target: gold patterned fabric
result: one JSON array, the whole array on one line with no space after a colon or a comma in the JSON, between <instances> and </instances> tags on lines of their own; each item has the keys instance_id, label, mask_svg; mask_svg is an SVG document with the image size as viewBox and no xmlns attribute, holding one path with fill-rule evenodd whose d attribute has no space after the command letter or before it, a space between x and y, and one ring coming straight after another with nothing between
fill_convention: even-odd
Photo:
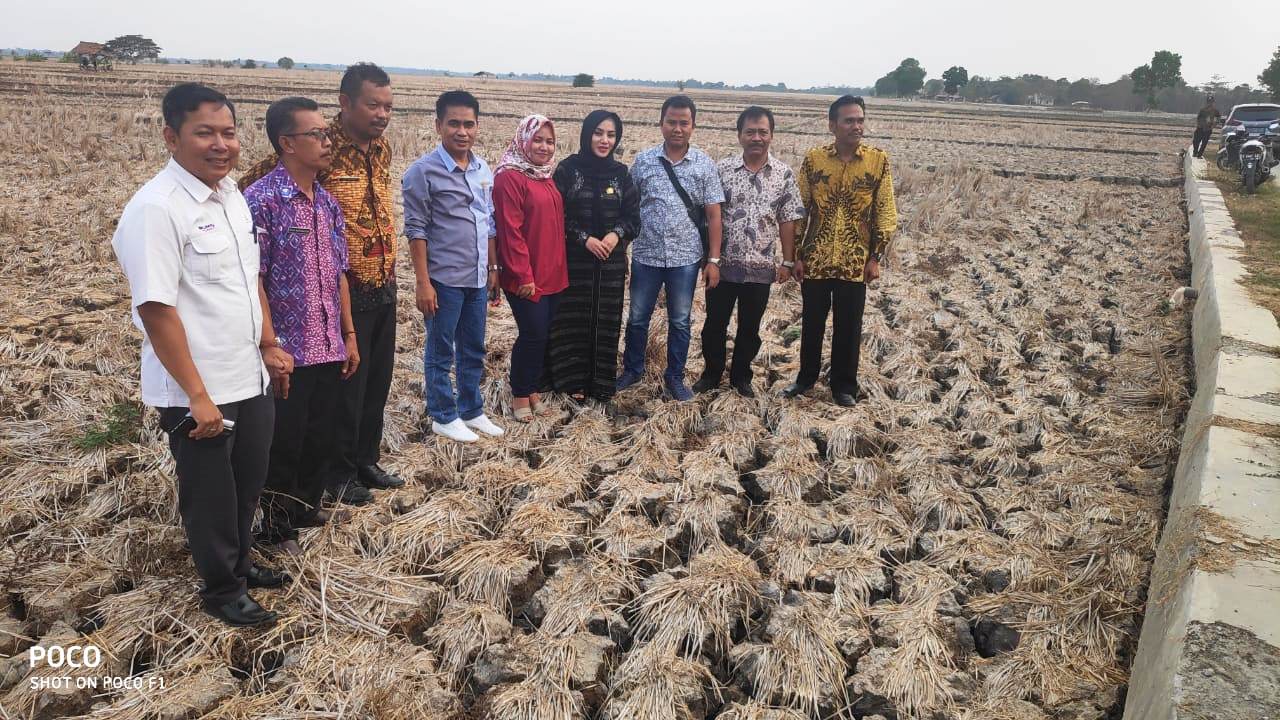
<instances>
[{"instance_id":1,"label":"gold patterned fabric","mask_svg":"<svg viewBox=\"0 0 1280 720\"><path fill-rule=\"evenodd\" d=\"M324 188L337 199L344 215L350 267L348 275L353 310L367 310L395 301L395 267L396 237L390 180L391 148L387 140L381 137L372 141L366 153L342 130L340 115L329 124L328 133L332 143L332 165L317 178ZM279 158L273 153L247 171L238 181L242 190L275 168Z\"/></svg>"},{"instance_id":2,"label":"gold patterned fabric","mask_svg":"<svg viewBox=\"0 0 1280 720\"><path fill-rule=\"evenodd\" d=\"M806 217L797 221L798 254L805 264L805 277L815 279L836 279L862 283L865 264L870 253L879 254L886 247L897 227L897 214L888 154L883 150L860 143L852 161L842 162L833 143L811 149L806 155L797 178Z\"/></svg>"}]
</instances>

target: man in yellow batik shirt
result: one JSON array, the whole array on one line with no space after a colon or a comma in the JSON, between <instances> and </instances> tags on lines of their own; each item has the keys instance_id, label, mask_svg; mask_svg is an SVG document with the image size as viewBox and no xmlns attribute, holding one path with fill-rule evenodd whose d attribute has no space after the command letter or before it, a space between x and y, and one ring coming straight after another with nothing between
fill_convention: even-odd
<instances>
[{"instance_id":1,"label":"man in yellow batik shirt","mask_svg":"<svg viewBox=\"0 0 1280 720\"><path fill-rule=\"evenodd\" d=\"M344 215L350 267L348 274L352 318L361 362L355 374L343 383L337 411L337 457L334 468L326 472L329 498L348 504L363 505L373 500L369 490L401 487L405 482L379 466L386 403L390 390L395 357L396 315L396 231L390 175L392 148L384 136L392 111L392 93L389 76L375 64L362 62L349 66L340 82L339 97L341 112L327 127L332 146L331 167L316 177L324 188L337 199ZM275 168L278 158L273 154L254 166L238 181L243 189Z\"/></svg>"},{"instance_id":2,"label":"man in yellow batik shirt","mask_svg":"<svg viewBox=\"0 0 1280 720\"><path fill-rule=\"evenodd\" d=\"M829 128L836 141L807 152L797 179L806 217L797 222L798 254L794 275L802 282L802 308L801 364L797 379L782 392L785 397L795 397L809 390L817 382L821 365L822 346L829 312L833 315L832 356L829 380L834 402L845 407L854 405L858 397L857 373L867 284L880 277L880 259L898 224L888 153L862 143L866 113L863 98L847 95L836 100L829 108Z\"/></svg>"}]
</instances>

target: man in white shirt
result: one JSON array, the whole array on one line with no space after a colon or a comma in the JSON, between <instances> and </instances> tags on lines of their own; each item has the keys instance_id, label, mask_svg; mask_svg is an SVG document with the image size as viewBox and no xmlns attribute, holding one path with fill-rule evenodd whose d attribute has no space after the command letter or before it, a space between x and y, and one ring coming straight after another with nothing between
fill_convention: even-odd
<instances>
[{"instance_id":1,"label":"man in white shirt","mask_svg":"<svg viewBox=\"0 0 1280 720\"><path fill-rule=\"evenodd\" d=\"M134 323L142 332L141 370L142 400L158 410L176 463L179 509L197 572L205 583L201 595L206 612L237 626L274 622L276 614L263 608L246 592L250 587L280 587L285 575L253 564L249 556L254 515L265 480L275 407L266 390L273 380L277 393L287 393L293 361L275 337L259 277L259 253L249 207L228 174L236 165L239 149L233 104L221 93L200 84L186 83L173 87L163 99L164 138L172 156L166 167L136 193L124 210L111 244L130 284Z\"/></svg>"}]
</instances>

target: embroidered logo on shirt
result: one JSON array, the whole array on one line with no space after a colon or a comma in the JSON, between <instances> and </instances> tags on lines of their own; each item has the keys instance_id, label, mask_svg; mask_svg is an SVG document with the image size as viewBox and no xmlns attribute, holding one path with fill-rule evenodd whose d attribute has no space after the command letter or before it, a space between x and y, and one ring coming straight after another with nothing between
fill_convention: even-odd
<instances>
[{"instance_id":1,"label":"embroidered logo on shirt","mask_svg":"<svg viewBox=\"0 0 1280 720\"><path fill-rule=\"evenodd\" d=\"M201 232L208 232L213 231L216 227L214 223L209 223L202 225L198 225L196 229Z\"/></svg>"}]
</instances>

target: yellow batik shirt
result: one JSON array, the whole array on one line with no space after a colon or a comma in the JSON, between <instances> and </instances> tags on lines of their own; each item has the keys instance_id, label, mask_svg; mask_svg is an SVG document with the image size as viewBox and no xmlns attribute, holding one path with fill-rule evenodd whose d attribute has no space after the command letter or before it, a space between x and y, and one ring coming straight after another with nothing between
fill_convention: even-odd
<instances>
[{"instance_id":1,"label":"yellow batik shirt","mask_svg":"<svg viewBox=\"0 0 1280 720\"><path fill-rule=\"evenodd\" d=\"M859 145L853 160L847 163L840 160L834 143L811 149L805 156L797 180L806 216L797 222L798 254L805 264L805 277L815 279L836 279L855 282L863 282L864 267L869 255L882 253L897 228L897 214L888 154L883 150L864 144Z\"/></svg>"},{"instance_id":2,"label":"yellow batik shirt","mask_svg":"<svg viewBox=\"0 0 1280 720\"><path fill-rule=\"evenodd\" d=\"M395 301L396 293L395 271L396 238L390 177L392 154L390 145L385 138L374 139L366 153L343 131L339 117L334 119L327 128L331 143L332 162L329 169L319 174L318 181L338 201L344 216L350 268L348 273L352 310L369 310ZM279 158L273 153L245 173L238 183L242 191L275 168Z\"/></svg>"}]
</instances>

